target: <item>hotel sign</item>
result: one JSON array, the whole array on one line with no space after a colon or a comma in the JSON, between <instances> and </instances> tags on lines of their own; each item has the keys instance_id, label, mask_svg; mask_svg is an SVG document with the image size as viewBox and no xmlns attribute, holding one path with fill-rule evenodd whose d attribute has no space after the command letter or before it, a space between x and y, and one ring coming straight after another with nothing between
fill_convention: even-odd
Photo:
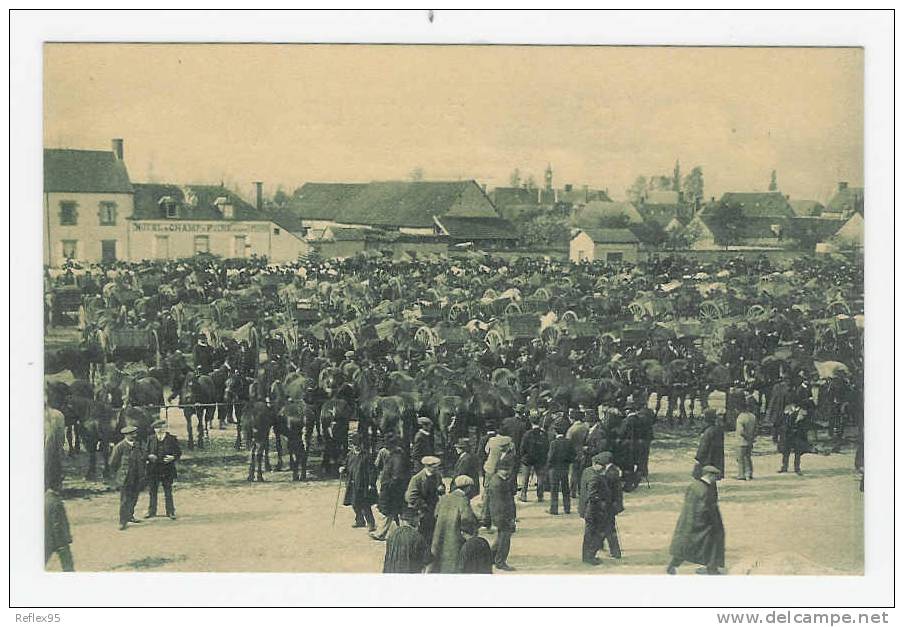
<instances>
[{"instance_id":1,"label":"hotel sign","mask_svg":"<svg viewBox=\"0 0 904 627\"><path fill-rule=\"evenodd\" d=\"M267 232L270 224L261 222L254 223L246 222L197 222L187 221L157 222L137 221L132 223L132 231L143 232L182 232L197 233L230 232L244 233L251 232Z\"/></svg>"}]
</instances>

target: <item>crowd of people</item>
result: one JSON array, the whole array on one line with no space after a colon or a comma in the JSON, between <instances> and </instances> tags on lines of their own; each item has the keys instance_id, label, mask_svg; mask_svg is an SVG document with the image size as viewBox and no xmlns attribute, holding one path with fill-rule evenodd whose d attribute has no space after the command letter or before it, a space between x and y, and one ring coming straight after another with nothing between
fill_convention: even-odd
<instances>
[{"instance_id":1,"label":"crowd of people","mask_svg":"<svg viewBox=\"0 0 904 627\"><path fill-rule=\"evenodd\" d=\"M526 258L510 261L476 254L395 260L376 254L331 261L313 260L276 268L259 259L222 261L210 258L48 270L46 292L76 285L85 295L80 322L85 346L104 325L154 330L160 353L142 376L156 377L183 406L200 379L208 376L215 385L210 401L222 425L241 422L251 406L267 410L265 442L272 427L306 463L314 432L323 440L321 477L338 470L346 485L344 504L354 508L356 527L368 528L373 539L387 542L385 572L484 572L513 569L507 561L517 518L516 500L526 501L534 484L537 501L549 501L549 515L570 514L574 500L586 526L582 560L593 565L605 543L613 559L621 556L615 518L624 508L624 496L649 479L649 457L663 395L669 400L665 415L691 421L698 406L704 421L692 487L673 544L671 572L681 560L696 562L714 573L724 559L724 548L688 549L701 524L718 538L715 481L725 476L724 426L736 427L742 442L737 453L739 481L753 479L751 451L757 434L769 429L783 457L781 471L801 472L801 455L813 450L807 435L825 417L839 448L847 425L854 425L862 444L862 348L856 332L840 332L836 323L830 343L814 322L832 314L833 300L862 292L862 266L850 261L802 259L778 268L765 259L707 264L672 256L631 265L573 264ZM166 514L175 519L172 486L181 447L164 423L150 429L117 423L110 466L121 479L120 529L138 521L133 514L139 492L149 486L149 516L156 515L158 485L164 488ZM116 410L130 401L117 386L126 363L104 354L99 374L92 383L94 403L108 403ZM702 301L720 285L728 291L726 311L741 301L762 311L714 322L696 314ZM70 396L49 404L60 413L47 419L78 433L79 423L92 417L77 412ZM540 329L530 338L511 332L505 321L531 309L540 315ZM61 489L61 464L47 458L50 492ZM669 302L640 316L629 313L642 293L647 302ZM674 330L688 320L707 324L702 334L679 336ZM826 378L812 363L831 358L845 366ZM713 393L724 392L725 411L719 416L708 405ZM295 317L293 306L301 303L316 315L304 324ZM245 320L236 304L252 299L252 320ZM63 450L63 439L54 427L50 450ZM493 331L506 330L502 343L489 340ZM301 406L305 419L293 422L291 413ZM491 547L478 530L493 529ZM254 334L234 333L239 325L250 325ZM292 392L293 376L302 376L300 390ZM199 422L198 444L206 427Z\"/></svg>"}]
</instances>

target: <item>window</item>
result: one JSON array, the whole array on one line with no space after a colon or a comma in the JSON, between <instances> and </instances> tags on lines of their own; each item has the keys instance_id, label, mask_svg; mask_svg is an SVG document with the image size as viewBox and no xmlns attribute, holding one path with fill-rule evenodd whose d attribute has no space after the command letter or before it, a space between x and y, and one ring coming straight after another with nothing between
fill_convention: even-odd
<instances>
[{"instance_id":1,"label":"window","mask_svg":"<svg viewBox=\"0 0 904 627\"><path fill-rule=\"evenodd\" d=\"M109 225L111 226L116 224L117 212L117 206L115 202L106 201L99 203L99 219L100 225Z\"/></svg>"},{"instance_id":2,"label":"window","mask_svg":"<svg viewBox=\"0 0 904 627\"><path fill-rule=\"evenodd\" d=\"M173 219L178 217L177 203L171 200L165 203L166 213L167 218Z\"/></svg>"},{"instance_id":3,"label":"window","mask_svg":"<svg viewBox=\"0 0 904 627\"><path fill-rule=\"evenodd\" d=\"M280 228L276 227L274 227L273 230L273 235L280 235Z\"/></svg>"},{"instance_id":4,"label":"window","mask_svg":"<svg viewBox=\"0 0 904 627\"><path fill-rule=\"evenodd\" d=\"M77 240L62 240L62 255L64 259L75 259L77 256Z\"/></svg>"},{"instance_id":5,"label":"window","mask_svg":"<svg viewBox=\"0 0 904 627\"><path fill-rule=\"evenodd\" d=\"M77 207L77 203L73 201L60 201L60 225L76 225L78 217Z\"/></svg>"},{"instance_id":6,"label":"window","mask_svg":"<svg viewBox=\"0 0 904 627\"><path fill-rule=\"evenodd\" d=\"M107 263L116 262L116 240L101 240L101 258L103 262Z\"/></svg>"},{"instance_id":7,"label":"window","mask_svg":"<svg viewBox=\"0 0 904 627\"><path fill-rule=\"evenodd\" d=\"M202 254L209 253L209 236L203 235L199 235L194 237L194 254Z\"/></svg>"}]
</instances>

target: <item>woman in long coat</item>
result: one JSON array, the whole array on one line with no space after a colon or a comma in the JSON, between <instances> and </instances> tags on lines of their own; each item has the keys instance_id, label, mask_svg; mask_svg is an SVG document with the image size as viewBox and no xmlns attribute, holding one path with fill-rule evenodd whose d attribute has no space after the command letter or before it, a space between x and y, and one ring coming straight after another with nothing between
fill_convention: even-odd
<instances>
[{"instance_id":1,"label":"woman in long coat","mask_svg":"<svg viewBox=\"0 0 904 627\"><path fill-rule=\"evenodd\" d=\"M675 569L684 561L706 566L706 571L710 574L718 574L718 568L724 567L725 551L725 532L718 504L718 495L716 485L720 470L709 465L702 468L702 478L693 480L686 492L683 507L674 531L670 549L672 560L667 570L671 574L675 574Z\"/></svg>"},{"instance_id":2,"label":"woman in long coat","mask_svg":"<svg viewBox=\"0 0 904 627\"><path fill-rule=\"evenodd\" d=\"M458 573L459 554L465 541L463 533L476 534L478 527L478 520L472 509L466 492L472 481L469 477L461 476L454 480L455 489L440 498L437 508L437 516L432 541L431 553L434 557L429 572L438 573Z\"/></svg>"}]
</instances>

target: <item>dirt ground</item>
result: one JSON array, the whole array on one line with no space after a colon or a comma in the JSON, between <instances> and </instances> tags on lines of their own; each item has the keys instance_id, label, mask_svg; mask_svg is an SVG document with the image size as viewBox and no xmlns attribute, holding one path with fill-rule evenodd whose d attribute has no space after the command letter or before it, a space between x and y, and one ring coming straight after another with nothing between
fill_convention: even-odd
<instances>
[{"instance_id":1,"label":"dirt ground","mask_svg":"<svg viewBox=\"0 0 904 627\"><path fill-rule=\"evenodd\" d=\"M86 453L67 459L66 506L71 526L76 570L84 571L351 572L380 573L386 544L370 540L365 529L352 529L353 515L350 508L339 506L335 524L331 524L338 493L338 481L317 479L318 457L311 461L312 481L293 483L289 471L266 473L266 483L247 483L246 453L233 450L234 425L227 431L212 430L213 445L202 452L186 452L180 465L175 494L178 520L160 517L117 530L118 495L101 483L82 480ZM720 506L727 533L726 571L730 574L803 575L854 575L864 571L863 499L850 450L828 456L805 455L802 476L775 473L781 462L769 437L760 437L754 452L754 481L734 481L735 434L726 436L727 479L719 484ZM549 516L531 494L531 503L518 503L518 530L513 539L509 563L522 573L662 574L669 560L668 547L687 485L697 438L695 429L671 432L660 431L652 449L650 483L625 496L625 511L617 520L624 556L620 561L607 559L598 567L584 565L579 558L584 524L575 511L569 515ZM171 429L185 443L185 421L170 411ZM135 512L139 518L147 511L147 495L142 494ZM58 560L52 557L47 569L59 570ZM680 573L692 574L696 567L685 564ZM483 531L491 542L493 533Z\"/></svg>"}]
</instances>

